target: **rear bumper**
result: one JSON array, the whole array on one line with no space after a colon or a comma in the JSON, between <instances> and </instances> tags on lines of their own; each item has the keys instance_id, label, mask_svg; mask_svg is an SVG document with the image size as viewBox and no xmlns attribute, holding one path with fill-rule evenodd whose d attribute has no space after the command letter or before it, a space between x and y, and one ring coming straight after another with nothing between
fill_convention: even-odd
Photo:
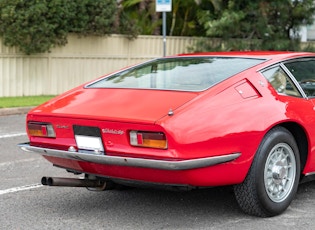
<instances>
[{"instance_id":1,"label":"rear bumper","mask_svg":"<svg viewBox=\"0 0 315 230\"><path fill-rule=\"evenodd\" d=\"M28 143L22 143L18 145L22 150L30 152L34 152L40 154L44 156L49 156L79 161L110 165L126 166L156 169L167 170L186 170L193 169L202 168L232 161L238 158L242 154L238 153L234 153L226 155L185 160L178 160L174 161L166 160L159 160L139 158L125 157L102 155L85 152L75 152L44 148L32 146Z\"/></svg>"}]
</instances>

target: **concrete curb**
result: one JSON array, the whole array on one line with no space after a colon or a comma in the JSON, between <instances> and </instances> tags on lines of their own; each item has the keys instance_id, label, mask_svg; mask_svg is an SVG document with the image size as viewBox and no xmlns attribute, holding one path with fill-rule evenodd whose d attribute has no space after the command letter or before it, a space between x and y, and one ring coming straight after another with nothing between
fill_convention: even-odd
<instances>
[{"instance_id":1,"label":"concrete curb","mask_svg":"<svg viewBox=\"0 0 315 230\"><path fill-rule=\"evenodd\" d=\"M1 108L0 111L0 116L14 115L21 114L25 114L33 108L35 107L16 107L14 108Z\"/></svg>"}]
</instances>

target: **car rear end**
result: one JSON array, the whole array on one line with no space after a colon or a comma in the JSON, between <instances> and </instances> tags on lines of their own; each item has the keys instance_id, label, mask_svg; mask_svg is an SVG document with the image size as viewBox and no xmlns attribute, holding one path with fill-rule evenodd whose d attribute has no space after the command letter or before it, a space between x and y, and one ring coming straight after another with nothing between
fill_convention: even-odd
<instances>
[{"instance_id":1,"label":"car rear end","mask_svg":"<svg viewBox=\"0 0 315 230\"><path fill-rule=\"evenodd\" d=\"M229 166L220 166L221 163L232 161L241 155L237 152L229 152L222 155L211 155L207 156L205 152L185 149L185 145L177 141L177 137L186 133L178 133L171 128L181 124L172 124L178 108L193 102L201 96L210 88L240 72L264 61L264 59L257 59L232 57L179 57L157 60L119 72L68 92L32 110L27 117L27 128L30 142L20 145L22 149L39 153L56 166L66 169L71 172L90 174L111 180L122 180L184 186L214 186L235 183L229 175ZM216 178L210 175L221 175ZM194 139L199 143L196 135Z\"/></svg>"}]
</instances>

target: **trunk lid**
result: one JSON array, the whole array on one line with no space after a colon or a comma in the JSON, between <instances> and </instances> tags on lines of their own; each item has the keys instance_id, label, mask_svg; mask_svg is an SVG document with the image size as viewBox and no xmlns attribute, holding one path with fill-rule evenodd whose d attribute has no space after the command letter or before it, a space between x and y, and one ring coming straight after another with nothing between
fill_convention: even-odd
<instances>
[{"instance_id":1,"label":"trunk lid","mask_svg":"<svg viewBox=\"0 0 315 230\"><path fill-rule=\"evenodd\" d=\"M174 110L196 97L200 93L194 92L171 91L163 90L127 89L103 89L89 88L87 89L80 87L59 96L37 107L29 113L32 114L78 118L104 120L126 122L154 123L159 119L167 115L170 109Z\"/></svg>"}]
</instances>

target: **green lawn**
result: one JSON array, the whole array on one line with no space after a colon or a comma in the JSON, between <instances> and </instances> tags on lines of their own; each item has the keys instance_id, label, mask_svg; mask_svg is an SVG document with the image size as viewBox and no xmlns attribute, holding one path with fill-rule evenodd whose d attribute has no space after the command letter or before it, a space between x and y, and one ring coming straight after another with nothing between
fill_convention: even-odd
<instances>
[{"instance_id":1,"label":"green lawn","mask_svg":"<svg viewBox=\"0 0 315 230\"><path fill-rule=\"evenodd\" d=\"M41 104L54 97L55 96L50 95L47 95L43 96L32 96L14 97L0 97L0 108L4 108L21 107L35 106Z\"/></svg>"}]
</instances>

